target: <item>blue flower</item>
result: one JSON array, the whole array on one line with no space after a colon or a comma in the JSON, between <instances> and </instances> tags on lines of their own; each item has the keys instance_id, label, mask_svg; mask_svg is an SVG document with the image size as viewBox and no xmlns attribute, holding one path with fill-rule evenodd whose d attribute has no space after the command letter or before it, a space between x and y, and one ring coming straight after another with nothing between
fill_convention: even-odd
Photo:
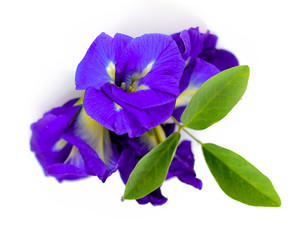
<instances>
[{"instance_id":1,"label":"blue flower","mask_svg":"<svg viewBox=\"0 0 306 240\"><path fill-rule=\"evenodd\" d=\"M48 112L39 120L31 125L32 132L31 143L31 150L35 152L36 156L43 168L46 175L55 176L58 181L67 180L74 180L86 177L91 175L98 176L104 182L113 172L117 170L118 154L116 147L111 141L111 136L109 131L89 117L85 112L81 104L81 100L74 99L69 101L61 107L55 108Z\"/></svg>"},{"instance_id":2,"label":"blue flower","mask_svg":"<svg viewBox=\"0 0 306 240\"><path fill-rule=\"evenodd\" d=\"M113 38L102 32L95 40L90 47L85 56L78 66L76 73L76 88L79 90L85 90L84 103L84 107L87 114L103 126L119 135L127 134L131 137L137 137L157 126L169 118L172 114L179 91L179 83L184 67L184 61L174 40L169 36L161 34L147 34L137 38L132 39L131 37L121 34L116 34Z\"/></svg>"},{"instance_id":3,"label":"blue flower","mask_svg":"<svg viewBox=\"0 0 306 240\"><path fill-rule=\"evenodd\" d=\"M31 150L35 153L46 175L55 177L58 181L79 179L91 176L97 176L103 183L114 172L118 170L125 185L134 168L141 158L175 131L175 125L164 123L171 115L180 121L180 116L194 94L204 82L219 72L239 64L236 57L228 51L216 48L217 37L209 33L200 33L198 28L191 28L169 36L161 34L147 34L134 39L122 34L116 34L113 38L103 33L95 39L77 68L75 81L77 90L85 90L83 97L79 99L70 100L62 106L51 110L35 123L32 124ZM180 143L172 160L166 180L176 177L182 182L198 189L202 189L202 182L196 176L194 169L194 158L191 148L191 142L185 140ZM160 187L151 193L136 201L140 204L162 205L168 200L163 196Z\"/></svg>"},{"instance_id":4,"label":"blue flower","mask_svg":"<svg viewBox=\"0 0 306 240\"><path fill-rule=\"evenodd\" d=\"M198 28L190 28L179 33L173 34L172 37L175 41L185 62L185 68L180 83L180 94L177 99L173 116L179 121L182 113L185 109L191 98L202 84L210 78L221 71L238 65L238 61L234 55L230 52L222 49L216 49L217 37L208 31L205 33L200 33Z\"/></svg>"},{"instance_id":5,"label":"blue flower","mask_svg":"<svg viewBox=\"0 0 306 240\"><path fill-rule=\"evenodd\" d=\"M174 124L164 124L156 127L150 131L137 138L129 138L125 135L116 140L122 150L119 161L118 168L121 177L124 183L126 184L130 174L141 158L158 144L166 139L174 130ZM191 141L182 141L178 147L175 155L170 166L168 174L166 179L177 177L182 182L193 186L198 189L202 189L202 184L201 180L197 179L194 169L194 157L191 150ZM160 187L144 197L136 200L140 204L145 204L150 203L155 206L164 204L167 200L162 194Z\"/></svg>"}]
</instances>

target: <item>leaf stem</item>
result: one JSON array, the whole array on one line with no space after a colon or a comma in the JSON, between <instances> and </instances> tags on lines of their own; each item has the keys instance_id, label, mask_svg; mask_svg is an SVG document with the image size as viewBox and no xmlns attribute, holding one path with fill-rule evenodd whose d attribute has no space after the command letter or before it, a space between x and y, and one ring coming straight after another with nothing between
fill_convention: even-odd
<instances>
[{"instance_id":1,"label":"leaf stem","mask_svg":"<svg viewBox=\"0 0 306 240\"><path fill-rule=\"evenodd\" d=\"M186 130L184 126L179 123L172 115L171 118L178 127L179 127L178 131L179 133L181 129L182 130L188 135L202 146L205 144L203 143L198 139L191 134L191 133Z\"/></svg>"}]
</instances>

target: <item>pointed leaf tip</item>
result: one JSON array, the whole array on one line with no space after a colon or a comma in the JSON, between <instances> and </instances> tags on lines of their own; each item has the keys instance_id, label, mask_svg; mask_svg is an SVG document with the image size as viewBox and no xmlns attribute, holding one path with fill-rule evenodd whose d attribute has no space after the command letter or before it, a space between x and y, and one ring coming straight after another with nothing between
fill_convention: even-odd
<instances>
[{"instance_id":1,"label":"pointed leaf tip","mask_svg":"<svg viewBox=\"0 0 306 240\"><path fill-rule=\"evenodd\" d=\"M281 206L281 201L270 180L256 168L239 155L229 150L210 143L202 146L203 153L207 164L210 170L221 189L230 197L236 200L249 205L256 206L277 207Z\"/></svg>"}]
</instances>

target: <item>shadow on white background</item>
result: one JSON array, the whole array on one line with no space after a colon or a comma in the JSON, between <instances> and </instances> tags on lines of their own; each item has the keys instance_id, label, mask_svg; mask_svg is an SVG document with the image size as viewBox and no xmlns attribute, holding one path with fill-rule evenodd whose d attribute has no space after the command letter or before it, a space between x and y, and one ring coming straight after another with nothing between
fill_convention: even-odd
<instances>
[{"instance_id":1,"label":"shadow on white background","mask_svg":"<svg viewBox=\"0 0 306 240\"><path fill-rule=\"evenodd\" d=\"M293 0L291 6L278 1L276 8L274 2L258 1L253 3L242 1L136 1L57 1L47 2L38 1L22 1L1 3L0 15L3 32L1 39L1 101L2 105L1 126L2 164L0 171L1 193L0 216L1 224L0 239L6 239L192 239L267 239L286 238L303 239L305 235L300 215L305 213L304 173L305 165L304 149L305 123L305 92L304 62L306 37L302 25L305 20L300 2ZM198 146L194 145L197 175L203 182L203 189L199 191L174 179L163 184L162 191L169 201L161 207L141 206L133 201L120 202L124 187L118 174L112 175L104 185L95 177L81 181L58 183L53 179L45 177L33 154L29 151L30 124L41 117L43 113L81 94L74 90L74 71L91 43L100 32L104 31L111 35L120 32L134 36L150 32L172 33L198 25L202 31L209 29L218 34L220 41L219 46L230 50L236 54L242 64L249 64L251 69L250 85L243 99L226 118L198 136L205 142L213 142L241 154L271 179L283 202L282 208L256 208L247 206L230 199L220 190L207 168Z\"/></svg>"}]
</instances>

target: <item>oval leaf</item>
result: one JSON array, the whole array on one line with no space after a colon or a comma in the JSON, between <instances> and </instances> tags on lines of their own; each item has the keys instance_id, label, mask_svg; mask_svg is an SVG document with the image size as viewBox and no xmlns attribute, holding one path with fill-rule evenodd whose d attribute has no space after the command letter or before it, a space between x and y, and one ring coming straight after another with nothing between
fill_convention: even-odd
<instances>
[{"instance_id":1,"label":"oval leaf","mask_svg":"<svg viewBox=\"0 0 306 240\"><path fill-rule=\"evenodd\" d=\"M249 75L249 66L243 65L228 69L212 77L201 86L191 99L181 117L181 120L185 127L197 130L202 130L219 121L226 116L242 97L247 87Z\"/></svg>"},{"instance_id":2,"label":"oval leaf","mask_svg":"<svg viewBox=\"0 0 306 240\"><path fill-rule=\"evenodd\" d=\"M170 165L175 153L178 143L180 139L180 133L176 132L169 136L166 140L158 145L154 148L141 159L137 164L134 169L131 173L126 185L124 196L124 199L137 199L141 198L155 190L163 183L166 178Z\"/></svg>"},{"instance_id":3,"label":"oval leaf","mask_svg":"<svg viewBox=\"0 0 306 240\"><path fill-rule=\"evenodd\" d=\"M270 180L252 165L239 155L229 150L216 145L208 143L210 144L203 144L202 148L208 167L222 190L230 197L243 203L254 206L262 206L277 207L281 205L281 201Z\"/></svg>"}]
</instances>

